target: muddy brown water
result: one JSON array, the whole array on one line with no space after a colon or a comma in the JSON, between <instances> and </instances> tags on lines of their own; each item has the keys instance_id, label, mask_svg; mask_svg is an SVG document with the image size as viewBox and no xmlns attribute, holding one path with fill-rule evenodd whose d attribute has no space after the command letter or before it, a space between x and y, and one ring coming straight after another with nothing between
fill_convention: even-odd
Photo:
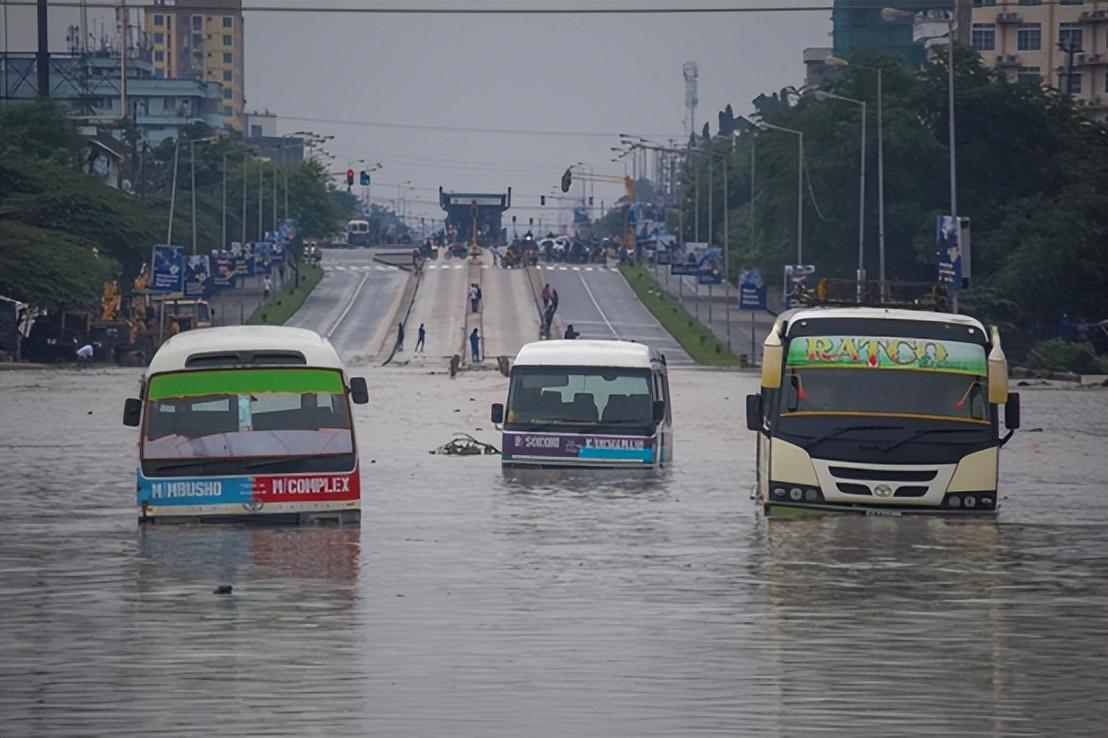
<instances>
[{"instance_id":1,"label":"muddy brown water","mask_svg":"<svg viewBox=\"0 0 1108 738\"><path fill-rule=\"evenodd\" d=\"M363 471L363 524L348 529L265 529L137 526L134 505L135 431L120 425L120 408L140 376L133 370L0 372L0 736L143 735L603 736L790 735L1105 736L1108 717L1108 391L1032 388L1023 395L1024 428L1002 454L1002 511L996 524L851 517L769 523L755 514L751 494L753 442L743 423L743 396L757 385L751 374L673 370L677 463L663 474L549 472L505 476L496 457L436 457L427 452L461 430L500 444L486 421L489 403L502 399L506 380L492 372L472 372L453 380L426 370L366 368L373 404L356 410ZM230 597L212 594L220 584L234 585Z\"/></svg>"}]
</instances>

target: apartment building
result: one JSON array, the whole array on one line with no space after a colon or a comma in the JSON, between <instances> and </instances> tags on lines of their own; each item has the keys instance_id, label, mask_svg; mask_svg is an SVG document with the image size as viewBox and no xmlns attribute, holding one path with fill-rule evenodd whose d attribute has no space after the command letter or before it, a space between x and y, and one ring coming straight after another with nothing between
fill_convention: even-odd
<instances>
[{"instance_id":1,"label":"apartment building","mask_svg":"<svg viewBox=\"0 0 1108 738\"><path fill-rule=\"evenodd\" d=\"M154 4L144 7L144 26L151 48L155 74L168 78L184 78L222 85L223 102L221 110L225 126L242 132L245 123L244 54L244 32L241 0L177 0L171 3L166 0L157 0Z\"/></svg>"},{"instance_id":2,"label":"apartment building","mask_svg":"<svg viewBox=\"0 0 1108 738\"><path fill-rule=\"evenodd\" d=\"M1108 118L1108 0L973 0L971 43L986 62L1007 73L1010 80L1036 82L1067 91L1095 117L1102 120Z\"/></svg>"}]
</instances>

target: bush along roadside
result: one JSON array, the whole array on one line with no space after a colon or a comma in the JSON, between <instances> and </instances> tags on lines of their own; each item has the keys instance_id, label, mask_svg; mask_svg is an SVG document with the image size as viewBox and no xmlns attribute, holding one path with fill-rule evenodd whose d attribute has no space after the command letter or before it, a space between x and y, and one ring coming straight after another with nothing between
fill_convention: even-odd
<instances>
[{"instance_id":1,"label":"bush along roadside","mask_svg":"<svg viewBox=\"0 0 1108 738\"><path fill-rule=\"evenodd\" d=\"M1040 370L1071 372L1079 374L1101 374L1108 373L1108 360L1097 356L1094 347L1089 343L1066 342L1061 337L1036 343L1027 356L1027 365L1029 369Z\"/></svg>"},{"instance_id":2,"label":"bush along roadside","mask_svg":"<svg viewBox=\"0 0 1108 738\"><path fill-rule=\"evenodd\" d=\"M693 359L699 363L711 366L739 366L741 361L710 330L694 317L676 300L665 293L651 274L641 267L621 266L620 270L640 300Z\"/></svg>"},{"instance_id":3,"label":"bush along roadside","mask_svg":"<svg viewBox=\"0 0 1108 738\"><path fill-rule=\"evenodd\" d=\"M283 325L302 305L308 296L322 278L323 271L317 266L302 263L299 268L300 272L300 280L298 285L284 287L275 293L269 302L261 304L249 318L246 324L253 325Z\"/></svg>"}]
</instances>

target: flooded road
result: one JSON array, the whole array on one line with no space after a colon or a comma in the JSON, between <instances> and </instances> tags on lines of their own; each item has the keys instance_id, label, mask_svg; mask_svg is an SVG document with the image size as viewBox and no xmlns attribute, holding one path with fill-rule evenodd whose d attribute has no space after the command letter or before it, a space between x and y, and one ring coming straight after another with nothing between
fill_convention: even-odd
<instances>
[{"instance_id":1,"label":"flooded road","mask_svg":"<svg viewBox=\"0 0 1108 738\"><path fill-rule=\"evenodd\" d=\"M743 396L757 385L753 375L674 369L676 465L659 476L543 472L505 478L497 457L451 458L426 453L461 430L498 444L486 419L490 402L503 399L506 380L491 371L466 373L455 380L423 370L366 368L372 404L355 409L362 457L364 518L360 529L138 528L134 503L135 431L119 424L122 400L137 389L138 370L0 372L0 736L149 735L600 736L785 735L1104 736L1108 715L1108 391L1032 389L1023 394L1024 427L1002 455L1003 507L997 524L879 518L768 522L756 516L751 499L753 439L743 428ZM231 597L212 594L220 583L235 586Z\"/></svg>"}]
</instances>

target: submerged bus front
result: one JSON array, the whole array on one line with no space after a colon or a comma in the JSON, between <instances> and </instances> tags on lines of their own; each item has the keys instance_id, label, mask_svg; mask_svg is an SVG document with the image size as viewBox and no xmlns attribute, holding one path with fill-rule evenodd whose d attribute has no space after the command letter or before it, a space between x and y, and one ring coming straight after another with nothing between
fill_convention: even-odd
<instances>
[{"instance_id":1,"label":"submerged bus front","mask_svg":"<svg viewBox=\"0 0 1108 738\"><path fill-rule=\"evenodd\" d=\"M672 457L672 438L667 369L662 355L641 344L616 341L555 340L530 343L521 349L512 368L506 408L498 403L492 407L492 422L502 425L502 461L505 466L621 468L654 468L669 463Z\"/></svg>"},{"instance_id":2,"label":"submerged bus front","mask_svg":"<svg viewBox=\"0 0 1108 738\"><path fill-rule=\"evenodd\" d=\"M883 514L923 513L957 515L995 515L998 508L997 487L999 451L1019 423L1018 395L1007 393L1007 366L995 328L990 337L979 322L969 317L891 309L845 308L801 310L781 316L766 340L761 394L747 397L747 427L758 432L757 497L767 514L817 510ZM1008 434L1000 438L999 416L1002 405Z\"/></svg>"},{"instance_id":3,"label":"submerged bus front","mask_svg":"<svg viewBox=\"0 0 1108 738\"><path fill-rule=\"evenodd\" d=\"M352 378L349 383L331 345L312 332L286 328L217 328L183 334L168 341L151 362L140 399L128 400L123 422L140 427L137 497L141 522L357 522L360 517L360 475L349 401L367 402L364 380Z\"/></svg>"}]
</instances>

